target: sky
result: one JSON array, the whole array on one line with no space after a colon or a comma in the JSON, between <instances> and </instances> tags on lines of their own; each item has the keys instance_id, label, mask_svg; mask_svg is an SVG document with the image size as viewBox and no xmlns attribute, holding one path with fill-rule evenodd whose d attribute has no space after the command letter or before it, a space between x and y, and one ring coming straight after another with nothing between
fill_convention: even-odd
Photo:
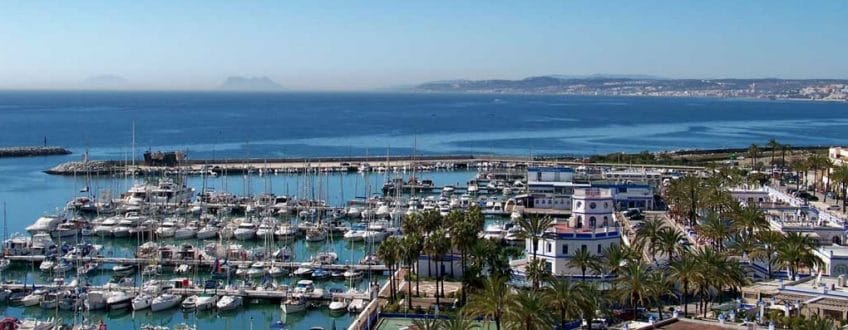
<instances>
[{"instance_id":1,"label":"sky","mask_svg":"<svg viewBox=\"0 0 848 330\"><path fill-rule=\"evenodd\" d=\"M463 79L518 79L536 75L645 74L671 78L848 78L848 1L702 1L571 1L567 0L501 1L366 1L334 0L318 1L120 1L20 1L0 0L0 89L72 89L82 87L91 76L112 75L126 79L125 88L175 90L216 88L229 76L267 76L287 88L297 90L364 90L397 87L438 80Z\"/></svg>"}]
</instances>

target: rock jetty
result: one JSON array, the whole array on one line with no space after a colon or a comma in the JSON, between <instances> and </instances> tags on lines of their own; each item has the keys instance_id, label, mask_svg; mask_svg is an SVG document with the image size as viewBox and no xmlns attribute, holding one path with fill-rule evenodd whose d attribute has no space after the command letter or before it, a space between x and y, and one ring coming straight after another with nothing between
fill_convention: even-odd
<instances>
[{"instance_id":1,"label":"rock jetty","mask_svg":"<svg viewBox=\"0 0 848 330\"><path fill-rule=\"evenodd\" d=\"M49 146L24 146L20 147L6 147L0 148L0 158L9 157L32 157L39 156L62 155L71 154L71 151L61 147Z\"/></svg>"},{"instance_id":2,"label":"rock jetty","mask_svg":"<svg viewBox=\"0 0 848 330\"><path fill-rule=\"evenodd\" d=\"M69 162L58 165L44 172L48 174L61 175L84 174L104 175L114 173L118 170L116 167L116 162L110 161L87 161L85 162L79 161L77 162Z\"/></svg>"}]
</instances>

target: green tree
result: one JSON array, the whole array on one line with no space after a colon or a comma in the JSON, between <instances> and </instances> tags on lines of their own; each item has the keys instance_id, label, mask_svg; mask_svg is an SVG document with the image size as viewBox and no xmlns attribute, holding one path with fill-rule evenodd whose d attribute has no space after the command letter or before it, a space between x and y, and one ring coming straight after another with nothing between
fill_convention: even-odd
<instances>
[{"instance_id":1,"label":"green tree","mask_svg":"<svg viewBox=\"0 0 848 330\"><path fill-rule=\"evenodd\" d=\"M779 232L770 230L764 230L756 233L756 244L751 254L752 259L766 262L767 266L767 278L772 279L772 269L776 262L776 252L778 246L784 238L783 234Z\"/></svg>"},{"instance_id":2,"label":"green tree","mask_svg":"<svg viewBox=\"0 0 848 330\"><path fill-rule=\"evenodd\" d=\"M673 261L675 256L681 254L686 250L686 246L679 242L686 240L686 236L678 229L671 227L665 227L660 230L656 243L657 250L661 251L668 257L669 261Z\"/></svg>"},{"instance_id":3,"label":"green tree","mask_svg":"<svg viewBox=\"0 0 848 330\"><path fill-rule=\"evenodd\" d=\"M817 246L817 242L801 233L791 232L786 234L782 240L778 243L776 251L776 262L789 270L789 276L792 280L796 280L799 272L800 268L805 267L811 268L817 266L823 265L822 259L813 252Z\"/></svg>"},{"instance_id":4,"label":"green tree","mask_svg":"<svg viewBox=\"0 0 848 330\"><path fill-rule=\"evenodd\" d=\"M748 149L747 154L747 155L751 160L751 168L752 170L756 170L756 161L758 157L760 152L759 147L755 144L751 144Z\"/></svg>"},{"instance_id":5,"label":"green tree","mask_svg":"<svg viewBox=\"0 0 848 330\"><path fill-rule=\"evenodd\" d=\"M543 296L531 291L521 291L508 302L504 315L505 325L510 329L537 330L547 330L553 328L555 324L555 319Z\"/></svg>"},{"instance_id":6,"label":"green tree","mask_svg":"<svg viewBox=\"0 0 848 330\"><path fill-rule=\"evenodd\" d=\"M586 273L587 269L600 269L600 262L598 257L594 256L586 249L577 249L572 257L568 261L568 265L571 267L576 268L581 270L581 280L586 282Z\"/></svg>"},{"instance_id":7,"label":"green tree","mask_svg":"<svg viewBox=\"0 0 848 330\"><path fill-rule=\"evenodd\" d=\"M770 149L771 153L771 159L770 166L773 167L774 165L774 161L776 154L776 152L780 145L777 141L776 139L772 138L768 141L767 145Z\"/></svg>"},{"instance_id":8,"label":"green tree","mask_svg":"<svg viewBox=\"0 0 848 330\"><path fill-rule=\"evenodd\" d=\"M622 269L622 273L614 280L616 284L616 294L620 302L631 307L634 315L639 307L646 307L650 303L652 296L651 280L649 274L648 266L643 263L632 263L627 265Z\"/></svg>"},{"instance_id":9,"label":"green tree","mask_svg":"<svg viewBox=\"0 0 848 330\"><path fill-rule=\"evenodd\" d=\"M532 252L533 259L537 258L538 243L545 231L553 225L553 219L547 216L543 217L533 216L519 218L517 224L522 230L523 235L525 239L531 239L533 251Z\"/></svg>"},{"instance_id":10,"label":"green tree","mask_svg":"<svg viewBox=\"0 0 848 330\"><path fill-rule=\"evenodd\" d=\"M488 320L495 322L496 330L500 330L502 321L508 305L513 299L514 295L507 286L505 278L500 276L489 277L484 280L482 289L470 295L469 301L464 310L471 315L476 315L481 316Z\"/></svg>"},{"instance_id":11,"label":"green tree","mask_svg":"<svg viewBox=\"0 0 848 330\"><path fill-rule=\"evenodd\" d=\"M548 282L547 288L544 293L545 299L548 303L550 307L556 309L559 314L560 325L563 326L567 321L575 319L579 317L581 313L581 306L587 298L585 295L586 291L586 286L579 282L575 282L568 279L562 280L553 279Z\"/></svg>"},{"instance_id":12,"label":"green tree","mask_svg":"<svg viewBox=\"0 0 848 330\"><path fill-rule=\"evenodd\" d=\"M390 274L389 280L390 296L390 301L394 302L396 298L395 290L396 286L395 281L394 271L399 259L399 252L400 243L398 238L393 236L386 239L380 244L377 250L377 255L387 267Z\"/></svg>"},{"instance_id":13,"label":"green tree","mask_svg":"<svg viewBox=\"0 0 848 330\"><path fill-rule=\"evenodd\" d=\"M532 259L528 261L525 269L527 277L531 282L532 288L534 291L538 291L542 282L547 280L552 277L551 272L547 269L545 260L540 259Z\"/></svg>"},{"instance_id":14,"label":"green tree","mask_svg":"<svg viewBox=\"0 0 848 330\"><path fill-rule=\"evenodd\" d=\"M687 251L679 258L671 262L669 266L669 275L672 280L680 284L680 299L681 303L684 307L684 315L688 315L688 297L691 292L690 285L695 282L700 281L700 278L705 275L701 273L699 268L697 262L691 252Z\"/></svg>"}]
</instances>

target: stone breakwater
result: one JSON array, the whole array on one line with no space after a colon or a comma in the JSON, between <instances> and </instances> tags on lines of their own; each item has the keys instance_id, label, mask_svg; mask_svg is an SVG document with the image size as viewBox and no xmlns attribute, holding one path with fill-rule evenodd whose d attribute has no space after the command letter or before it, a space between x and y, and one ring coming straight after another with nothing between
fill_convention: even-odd
<instances>
[{"instance_id":1,"label":"stone breakwater","mask_svg":"<svg viewBox=\"0 0 848 330\"><path fill-rule=\"evenodd\" d=\"M20 147L6 147L0 148L0 158L9 157L29 157L72 154L70 153L72 152L64 148L52 146L24 146Z\"/></svg>"}]
</instances>

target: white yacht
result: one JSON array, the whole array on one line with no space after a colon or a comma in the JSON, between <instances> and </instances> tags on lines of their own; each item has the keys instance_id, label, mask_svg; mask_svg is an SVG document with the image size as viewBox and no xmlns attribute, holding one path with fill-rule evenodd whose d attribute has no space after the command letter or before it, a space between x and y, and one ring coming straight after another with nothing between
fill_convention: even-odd
<instances>
[{"instance_id":1,"label":"white yacht","mask_svg":"<svg viewBox=\"0 0 848 330\"><path fill-rule=\"evenodd\" d=\"M210 309L216 306L216 302L217 298L214 296L207 296L193 295L186 298L181 304L181 308L190 310L194 310L201 311Z\"/></svg>"},{"instance_id":2,"label":"white yacht","mask_svg":"<svg viewBox=\"0 0 848 330\"><path fill-rule=\"evenodd\" d=\"M107 304L107 300L106 293L102 291L92 291L87 293L84 302L85 309L89 311L98 310L106 308Z\"/></svg>"},{"instance_id":3,"label":"white yacht","mask_svg":"<svg viewBox=\"0 0 848 330\"><path fill-rule=\"evenodd\" d=\"M55 230L51 232L51 237L59 239L63 239L75 237L80 233L80 230L76 223L72 222L64 222L66 223L61 223L56 226Z\"/></svg>"},{"instance_id":4,"label":"white yacht","mask_svg":"<svg viewBox=\"0 0 848 330\"><path fill-rule=\"evenodd\" d=\"M60 224L66 221L66 218L62 215L46 215L41 217L40 217L30 226L26 227L26 231L32 234L40 232L49 232L53 230Z\"/></svg>"},{"instance_id":5,"label":"white yacht","mask_svg":"<svg viewBox=\"0 0 848 330\"><path fill-rule=\"evenodd\" d=\"M113 234L113 229L118 225L118 218L110 217L105 219L96 226L94 228L94 234L98 236L105 237L111 237Z\"/></svg>"},{"instance_id":6,"label":"white yacht","mask_svg":"<svg viewBox=\"0 0 848 330\"><path fill-rule=\"evenodd\" d=\"M174 239L190 239L195 237L197 233L197 228L195 223L191 223L187 225L179 228L175 230L174 235Z\"/></svg>"},{"instance_id":7,"label":"white yacht","mask_svg":"<svg viewBox=\"0 0 848 330\"><path fill-rule=\"evenodd\" d=\"M274 233L275 236L279 238L292 238L296 236L297 234L297 228L288 224L283 224L279 226L278 227Z\"/></svg>"},{"instance_id":8,"label":"white yacht","mask_svg":"<svg viewBox=\"0 0 848 330\"><path fill-rule=\"evenodd\" d=\"M160 295L152 300L150 308L154 312L170 309L180 304L183 298L179 295L165 293Z\"/></svg>"},{"instance_id":9,"label":"white yacht","mask_svg":"<svg viewBox=\"0 0 848 330\"><path fill-rule=\"evenodd\" d=\"M505 235L505 232L502 225L496 224L491 224L486 226L484 231L481 236L483 239L499 240L503 239Z\"/></svg>"},{"instance_id":10,"label":"white yacht","mask_svg":"<svg viewBox=\"0 0 848 330\"><path fill-rule=\"evenodd\" d=\"M234 234L235 238L239 240L248 240L253 239L256 235L257 230L255 225L250 222L243 222L235 229Z\"/></svg>"},{"instance_id":11,"label":"white yacht","mask_svg":"<svg viewBox=\"0 0 848 330\"><path fill-rule=\"evenodd\" d=\"M117 291L111 292L107 298L107 303L109 310L118 310L125 309L131 307L132 302L136 294L121 290Z\"/></svg>"},{"instance_id":12,"label":"white yacht","mask_svg":"<svg viewBox=\"0 0 848 330\"><path fill-rule=\"evenodd\" d=\"M207 239L212 239L216 237L218 233L218 228L215 226L209 225L207 225L197 231L196 236L197 238L202 240Z\"/></svg>"},{"instance_id":13,"label":"white yacht","mask_svg":"<svg viewBox=\"0 0 848 330\"><path fill-rule=\"evenodd\" d=\"M274 225L273 220L263 220L259 226L256 232L256 236L260 239L268 239L273 237L274 233Z\"/></svg>"},{"instance_id":14,"label":"white yacht","mask_svg":"<svg viewBox=\"0 0 848 330\"><path fill-rule=\"evenodd\" d=\"M241 306L243 302L243 298L240 296L229 295L225 295L218 300L216 304L217 309L223 311L232 310L236 309Z\"/></svg>"},{"instance_id":15,"label":"white yacht","mask_svg":"<svg viewBox=\"0 0 848 330\"><path fill-rule=\"evenodd\" d=\"M177 229L177 223L171 220L166 220L157 228L155 232L158 237L163 238L173 237Z\"/></svg>"}]
</instances>

